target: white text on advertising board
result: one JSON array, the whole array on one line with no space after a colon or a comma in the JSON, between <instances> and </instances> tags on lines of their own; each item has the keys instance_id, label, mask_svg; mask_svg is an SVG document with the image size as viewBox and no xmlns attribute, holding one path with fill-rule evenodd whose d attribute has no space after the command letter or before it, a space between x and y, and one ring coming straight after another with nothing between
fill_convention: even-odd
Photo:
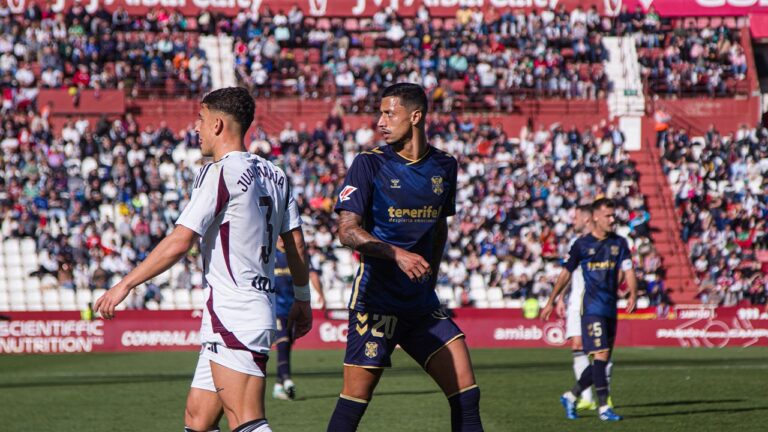
<instances>
[{"instance_id":1,"label":"white text on advertising board","mask_svg":"<svg viewBox=\"0 0 768 432\"><path fill-rule=\"evenodd\" d=\"M23 321L0 322L0 353L60 353L91 352L94 345L103 344L103 321L59 320L26 320Z\"/></svg>"}]
</instances>

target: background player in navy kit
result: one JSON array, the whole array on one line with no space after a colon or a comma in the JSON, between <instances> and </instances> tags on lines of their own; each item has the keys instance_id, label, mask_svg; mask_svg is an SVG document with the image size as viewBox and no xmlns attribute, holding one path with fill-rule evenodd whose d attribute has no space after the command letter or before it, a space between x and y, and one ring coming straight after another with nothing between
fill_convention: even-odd
<instances>
[{"instance_id":1,"label":"background player in navy kit","mask_svg":"<svg viewBox=\"0 0 768 432\"><path fill-rule=\"evenodd\" d=\"M291 372L291 350L294 340L293 330L288 327L289 314L294 303L293 279L290 272L288 258L282 239L278 237L275 260L275 281L276 323L277 328L275 342L277 354L277 379L273 391L273 398L284 400L292 400L296 398L296 391ZM309 273L310 284L315 290L320 306L324 308L325 302L319 272L311 263L310 258Z\"/></svg>"},{"instance_id":2,"label":"background player in navy kit","mask_svg":"<svg viewBox=\"0 0 768 432\"><path fill-rule=\"evenodd\" d=\"M482 431L479 410L479 389L476 384L468 350L462 333L452 320L442 313L434 287L447 236L447 217L454 214L457 164L453 157L428 145L425 134L427 97L419 85L402 83L384 89L378 127L388 145L357 155L347 175L336 208L339 213L339 237L342 244L360 252L361 264L356 276L350 301L350 322L345 360L343 389L328 426L328 432L355 431L384 369L391 366L390 355L398 343L438 384L450 402L452 431ZM401 430L407 427L393 425L393 429Z\"/></svg>"},{"instance_id":3,"label":"background player in navy kit","mask_svg":"<svg viewBox=\"0 0 768 432\"><path fill-rule=\"evenodd\" d=\"M584 351L594 360L584 371L573 388L561 396L561 402L566 410L566 416L570 419L578 418L576 411L576 402L582 391L594 384L598 399L600 419L606 421L617 421L623 419L614 413L608 403L609 393L606 372L616 334L618 289L622 282L626 281L630 294L626 310L632 312L635 306L637 281L633 270L631 254L625 239L613 233L614 217L614 204L610 199L598 198L592 205L593 219L592 233L579 238L571 248L567 262L556 283L551 296L541 315L543 319L548 319L553 309L553 304L569 281L572 273L581 266L585 284L584 296L582 303L582 335Z\"/></svg>"}]
</instances>

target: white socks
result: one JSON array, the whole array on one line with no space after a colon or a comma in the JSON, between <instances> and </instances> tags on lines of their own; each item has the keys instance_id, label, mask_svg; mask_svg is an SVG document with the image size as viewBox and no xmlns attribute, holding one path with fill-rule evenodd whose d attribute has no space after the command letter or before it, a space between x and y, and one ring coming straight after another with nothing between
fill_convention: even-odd
<instances>
[{"instance_id":1,"label":"white socks","mask_svg":"<svg viewBox=\"0 0 768 432\"><path fill-rule=\"evenodd\" d=\"M590 364L588 356L582 352L574 352L573 357L573 367L576 378L578 381L584 371ZM591 387L583 390L580 396L581 399L591 403L593 402L593 396Z\"/></svg>"}]
</instances>

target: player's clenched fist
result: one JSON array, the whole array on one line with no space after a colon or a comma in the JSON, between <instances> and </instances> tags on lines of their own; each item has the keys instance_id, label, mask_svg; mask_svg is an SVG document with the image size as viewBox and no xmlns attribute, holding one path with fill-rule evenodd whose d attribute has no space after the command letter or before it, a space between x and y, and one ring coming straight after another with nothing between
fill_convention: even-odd
<instances>
[{"instance_id":1,"label":"player's clenched fist","mask_svg":"<svg viewBox=\"0 0 768 432\"><path fill-rule=\"evenodd\" d=\"M93 309L105 319L112 319L114 316L116 307L125 299L130 291L130 288L122 283L118 283L109 290L96 301Z\"/></svg>"},{"instance_id":2,"label":"player's clenched fist","mask_svg":"<svg viewBox=\"0 0 768 432\"><path fill-rule=\"evenodd\" d=\"M411 281L416 281L423 282L431 275L431 269L429 263L419 254L412 253L402 249L396 249L395 254L395 260L399 268L409 277Z\"/></svg>"}]
</instances>

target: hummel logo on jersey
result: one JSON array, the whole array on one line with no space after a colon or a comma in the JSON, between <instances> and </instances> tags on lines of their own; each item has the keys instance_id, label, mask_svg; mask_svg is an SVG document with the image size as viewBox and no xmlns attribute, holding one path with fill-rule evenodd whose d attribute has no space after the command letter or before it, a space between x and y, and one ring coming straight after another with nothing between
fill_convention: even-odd
<instances>
[{"instance_id":1,"label":"hummel logo on jersey","mask_svg":"<svg viewBox=\"0 0 768 432\"><path fill-rule=\"evenodd\" d=\"M401 188L400 183L400 179L391 179L391 183L390 188L393 189L399 189Z\"/></svg>"},{"instance_id":2,"label":"hummel logo on jersey","mask_svg":"<svg viewBox=\"0 0 768 432\"><path fill-rule=\"evenodd\" d=\"M347 184L339 194L339 200L340 202L344 202L351 199L350 196L353 192L357 190L357 188Z\"/></svg>"}]
</instances>

